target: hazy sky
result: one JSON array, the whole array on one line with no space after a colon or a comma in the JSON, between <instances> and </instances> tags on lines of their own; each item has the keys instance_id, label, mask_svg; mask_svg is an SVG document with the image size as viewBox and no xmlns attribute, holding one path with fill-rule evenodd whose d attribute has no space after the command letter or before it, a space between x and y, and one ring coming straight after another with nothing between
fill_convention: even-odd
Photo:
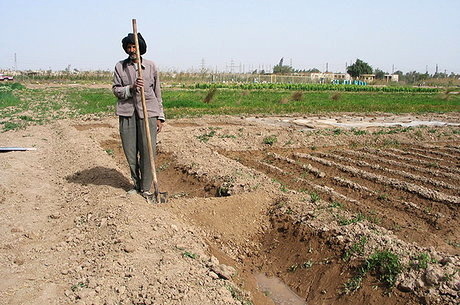
<instances>
[{"instance_id":1,"label":"hazy sky","mask_svg":"<svg viewBox=\"0 0 460 305\"><path fill-rule=\"evenodd\" d=\"M244 70L273 67L284 56L284 63L299 69L317 68L324 71L328 62L328 71L343 72L346 66L358 58L381 70L392 72L393 67L404 72L414 71L434 73L437 63L440 71L460 73L460 0L395 0L373 1L337 0L322 1L298 0L233 0L229 1L209 0L153 0L149 1L87 0L0 0L0 69L15 68L15 54L18 69L45 69L62 70L69 66L83 70L112 70L116 62L124 58L125 54L121 47L121 39L132 31L132 18L136 18L139 30L147 41L148 49L145 57L155 61L161 70L176 69L180 70L199 69L203 64L209 69L229 70L233 61L235 72L244 66Z\"/></svg>"}]
</instances>

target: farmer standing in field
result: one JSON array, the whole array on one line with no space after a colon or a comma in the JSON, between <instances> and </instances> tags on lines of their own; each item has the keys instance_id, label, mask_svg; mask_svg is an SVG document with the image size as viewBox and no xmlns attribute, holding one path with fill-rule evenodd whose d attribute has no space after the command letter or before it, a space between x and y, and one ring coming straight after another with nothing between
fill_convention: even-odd
<instances>
[{"instance_id":1,"label":"farmer standing in field","mask_svg":"<svg viewBox=\"0 0 460 305\"><path fill-rule=\"evenodd\" d=\"M144 121L140 89L144 88L153 151L155 152L156 148L156 136L162 129L165 119L162 102L160 87L160 82L157 69L154 63L142 57L140 59L143 72L143 79L138 78L136 49L135 45L134 34L130 33L122 41L123 50L128 54L128 58L118 62L115 67L112 90L118 100L116 108L116 113L119 117L119 128L123 149L129 165L134 186L128 193L139 193L147 198L151 198L152 194L150 190L153 178L149 158L148 148L145 134ZM145 41L139 32L138 34L139 50L141 55L145 54L147 47Z\"/></svg>"}]
</instances>

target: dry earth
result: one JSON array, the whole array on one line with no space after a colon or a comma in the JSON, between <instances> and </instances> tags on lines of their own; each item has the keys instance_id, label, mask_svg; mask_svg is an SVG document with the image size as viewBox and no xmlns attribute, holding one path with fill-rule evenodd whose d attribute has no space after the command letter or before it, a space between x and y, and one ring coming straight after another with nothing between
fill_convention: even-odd
<instances>
[{"instance_id":1,"label":"dry earth","mask_svg":"<svg viewBox=\"0 0 460 305\"><path fill-rule=\"evenodd\" d=\"M92 117L76 120L61 120L45 126L30 126L26 129L0 133L0 146L36 147L37 151L0 153L0 207L1 213L0 304L208 304L437 304L457 304L460 288L460 230L458 215L460 200L460 117L457 113L409 116L342 114L331 116L291 117L210 117L169 120L159 138L157 166L161 190L169 192L169 202L165 204L149 204L138 195L127 195L131 183L120 144L115 117ZM377 250L394 251L406 267L397 279L395 288L390 290L382 286L374 275L366 276L357 292L345 289L363 260ZM432 126L392 130L378 127L385 124L402 126L415 122ZM431 259L424 267L421 254L426 254Z\"/></svg>"}]
</instances>

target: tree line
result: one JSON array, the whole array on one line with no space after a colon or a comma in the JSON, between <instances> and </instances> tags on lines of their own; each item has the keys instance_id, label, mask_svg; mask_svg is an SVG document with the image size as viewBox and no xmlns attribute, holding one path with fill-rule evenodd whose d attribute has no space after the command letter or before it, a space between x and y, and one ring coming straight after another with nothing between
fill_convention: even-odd
<instances>
[{"instance_id":1,"label":"tree line","mask_svg":"<svg viewBox=\"0 0 460 305\"><path fill-rule=\"evenodd\" d=\"M405 73L399 70L393 73L399 75L399 80L408 83L419 83L429 79L438 78L440 79L445 78L453 78L460 79L460 74L456 74L452 72L451 74L443 73L439 73L429 74L428 72L424 73L421 73L414 71L407 72ZM347 67L347 73L351 75L354 79L364 74L374 74L376 80L383 80L385 75L390 74L378 68L374 69L367 63L357 58L354 63ZM273 67L273 73L276 74L304 73L318 73L321 71L316 68L305 70L298 70L288 65L284 65L284 58L281 58L278 64Z\"/></svg>"}]
</instances>

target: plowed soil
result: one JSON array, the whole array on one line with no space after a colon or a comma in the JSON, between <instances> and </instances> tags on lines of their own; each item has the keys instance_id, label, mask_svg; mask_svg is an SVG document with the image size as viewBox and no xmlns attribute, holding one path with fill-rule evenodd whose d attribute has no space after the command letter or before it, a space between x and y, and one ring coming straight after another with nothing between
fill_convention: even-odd
<instances>
[{"instance_id":1,"label":"plowed soil","mask_svg":"<svg viewBox=\"0 0 460 305\"><path fill-rule=\"evenodd\" d=\"M168 192L169 202L162 204L147 203L139 194L126 194L132 185L119 137L116 117L88 117L84 119L62 120L53 123L0 134L1 146L36 147L35 151L0 153L0 208L1 212L0 297L0 304L218 304L298 304L327 304L457 304L460 288L460 228L459 224L460 188L460 116L455 113L399 117L401 121L438 122L434 125L405 128L369 126L358 129L328 125L324 122L352 121L397 122L398 116L383 114L349 114L309 117L210 117L169 120L158 138L157 168L160 190ZM380 283L378 272L366 273L356 290L350 287L361 265L373 253L385 250L395 253L403 266L392 288ZM275 285L266 279L278 279Z\"/></svg>"}]
</instances>

